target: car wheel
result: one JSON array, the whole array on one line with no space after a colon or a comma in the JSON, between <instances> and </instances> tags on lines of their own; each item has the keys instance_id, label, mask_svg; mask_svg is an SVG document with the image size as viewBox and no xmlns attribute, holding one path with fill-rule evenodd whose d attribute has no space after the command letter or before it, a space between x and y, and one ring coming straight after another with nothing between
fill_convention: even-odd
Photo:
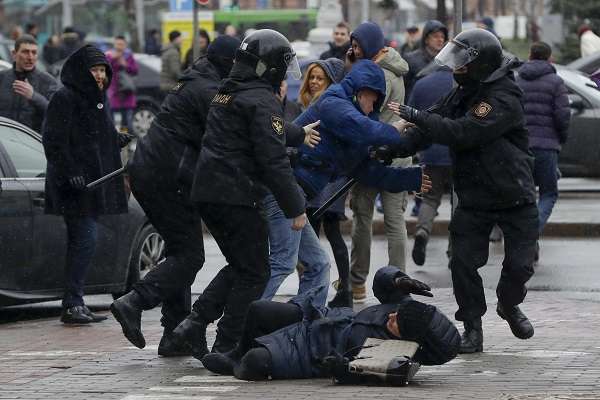
<instances>
[{"instance_id":1,"label":"car wheel","mask_svg":"<svg viewBox=\"0 0 600 400\"><path fill-rule=\"evenodd\" d=\"M113 298L117 298L131 290L134 284L144 277L148 272L157 267L157 265L163 261L165 257L165 243L163 239L152 225L145 225L139 233L135 241L135 247L132 253L130 261L126 288L124 293L117 293L113 294Z\"/></svg>"},{"instance_id":2,"label":"car wheel","mask_svg":"<svg viewBox=\"0 0 600 400\"><path fill-rule=\"evenodd\" d=\"M132 124L133 134L139 138L140 138L146 135L157 113L154 107L146 104L140 104L136 109L133 115L132 120Z\"/></svg>"}]
</instances>

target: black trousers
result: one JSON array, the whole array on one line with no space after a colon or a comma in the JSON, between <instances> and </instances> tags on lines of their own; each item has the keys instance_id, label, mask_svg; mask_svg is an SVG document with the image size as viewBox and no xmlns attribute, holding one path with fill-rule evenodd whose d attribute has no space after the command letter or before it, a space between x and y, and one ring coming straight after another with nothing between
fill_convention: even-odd
<instances>
[{"instance_id":1,"label":"black trousers","mask_svg":"<svg viewBox=\"0 0 600 400\"><path fill-rule=\"evenodd\" d=\"M505 255L502 266L502 271L496 290L498 302L507 307L517 305L523 302L527 292L525 284L534 273L533 266L538 236L538 212L535 203L523 206L499 211L485 211L457 208L453 214L450 226L452 253L450 264L455 297L459 308L455 316L457 320L468 321L481 317L487 310L482 280L477 270L486 264L489 256L489 234L496 223L504 234L504 245Z\"/></svg>"},{"instance_id":2,"label":"black trousers","mask_svg":"<svg viewBox=\"0 0 600 400\"><path fill-rule=\"evenodd\" d=\"M201 221L198 214L173 182L173 175L167 179L149 170L141 171L133 168L130 172L132 191L152 224L165 241L165 251L166 259L155 268L147 273L144 278L135 284L134 289L143 297L146 308L152 308L163 302L161 323L167 332L172 330L191 312L191 288L197 273L203 266L205 259Z\"/></svg>"},{"instance_id":3,"label":"black trousers","mask_svg":"<svg viewBox=\"0 0 600 400\"><path fill-rule=\"evenodd\" d=\"M350 289L350 284L349 276L350 272L350 265L348 249L340 230L340 218L337 214L325 212L321 218L315 218L314 213L317 209L309 209L307 214L309 215L308 219L316 234L319 237L322 224L327 239L330 243L332 249L336 264L340 281L340 289Z\"/></svg>"},{"instance_id":4,"label":"black trousers","mask_svg":"<svg viewBox=\"0 0 600 400\"><path fill-rule=\"evenodd\" d=\"M207 227L219 246L228 263L213 279L193 305L193 309L204 322L212 322L220 318L217 329L217 337L213 349L222 352L232 349L240 338L246 313L251 303L260 298L270 277L268 234L268 222L258 208L221 204L199 203L198 210Z\"/></svg>"}]
</instances>

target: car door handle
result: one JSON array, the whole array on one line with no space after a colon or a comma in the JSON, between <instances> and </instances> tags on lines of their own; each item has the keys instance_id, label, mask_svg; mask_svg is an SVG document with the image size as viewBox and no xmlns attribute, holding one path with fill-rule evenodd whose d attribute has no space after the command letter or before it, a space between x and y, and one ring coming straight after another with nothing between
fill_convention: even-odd
<instances>
[{"instance_id":1,"label":"car door handle","mask_svg":"<svg viewBox=\"0 0 600 400\"><path fill-rule=\"evenodd\" d=\"M33 199L33 205L36 207L41 207L41 208L45 207L45 198L44 196L40 196Z\"/></svg>"}]
</instances>

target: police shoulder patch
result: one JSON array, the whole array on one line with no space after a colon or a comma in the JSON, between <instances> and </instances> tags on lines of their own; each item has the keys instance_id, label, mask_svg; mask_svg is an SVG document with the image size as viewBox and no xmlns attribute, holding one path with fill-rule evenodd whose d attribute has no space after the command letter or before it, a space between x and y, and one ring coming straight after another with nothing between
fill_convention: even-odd
<instances>
[{"instance_id":1,"label":"police shoulder patch","mask_svg":"<svg viewBox=\"0 0 600 400\"><path fill-rule=\"evenodd\" d=\"M474 115L480 118L483 118L488 115L491 110L492 110L492 106L491 105L483 101L474 106L473 111Z\"/></svg>"},{"instance_id":2,"label":"police shoulder patch","mask_svg":"<svg viewBox=\"0 0 600 400\"><path fill-rule=\"evenodd\" d=\"M284 130L284 122L282 118L278 116L272 115L271 118L271 125L276 134L281 135L283 134Z\"/></svg>"},{"instance_id":3,"label":"police shoulder patch","mask_svg":"<svg viewBox=\"0 0 600 400\"><path fill-rule=\"evenodd\" d=\"M182 82L178 82L176 85L171 88L170 92L172 92L174 93L179 91L184 85L184 83Z\"/></svg>"}]
</instances>

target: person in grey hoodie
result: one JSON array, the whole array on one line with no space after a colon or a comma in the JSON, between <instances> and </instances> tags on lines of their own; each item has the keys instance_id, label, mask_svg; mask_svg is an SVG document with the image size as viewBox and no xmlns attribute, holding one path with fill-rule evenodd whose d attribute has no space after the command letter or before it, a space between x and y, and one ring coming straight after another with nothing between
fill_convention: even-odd
<instances>
[{"instance_id":1,"label":"person in grey hoodie","mask_svg":"<svg viewBox=\"0 0 600 400\"><path fill-rule=\"evenodd\" d=\"M366 299L366 289L365 284L369 271L373 212L377 194L381 193L384 212L384 223L388 244L389 264L405 272L406 260L406 249L407 235L404 214L407 203L407 192L391 193L358 184L352 189L351 206L353 213L352 245L351 252L351 277L353 297L356 302ZM381 29L376 23L366 22L356 27L351 36L351 47L348 53L348 61L352 62L358 59L371 59L383 69L386 83L386 93L379 120L384 123L392 124L400 119L386 107L388 102L397 102L404 103L405 92L403 78L408 72L408 64L396 50L390 47L385 47L384 35ZM410 158L393 159L392 166L407 167L411 162Z\"/></svg>"}]
</instances>

